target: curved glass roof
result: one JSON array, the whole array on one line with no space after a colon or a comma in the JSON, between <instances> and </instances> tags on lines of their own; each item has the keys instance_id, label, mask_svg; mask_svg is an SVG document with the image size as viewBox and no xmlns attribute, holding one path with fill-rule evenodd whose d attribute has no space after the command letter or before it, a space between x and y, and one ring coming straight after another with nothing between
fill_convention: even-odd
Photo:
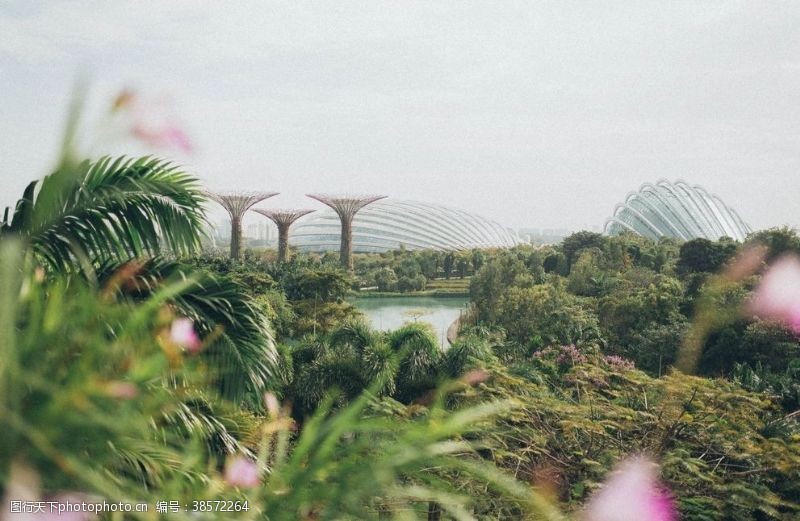
<instances>
[{"instance_id":1,"label":"curved glass roof","mask_svg":"<svg viewBox=\"0 0 800 521\"><path fill-rule=\"evenodd\" d=\"M474 248L511 247L521 242L516 233L495 222L465 211L434 204L407 200L387 199L370 204L358 212L353 221L353 252L384 252L404 247L410 250L422 249L457 250ZM326 209L305 220L299 222L293 229L289 240L290 244L304 251L338 251L340 244L340 220L333 210Z\"/></svg>"},{"instance_id":2,"label":"curved glass roof","mask_svg":"<svg viewBox=\"0 0 800 521\"><path fill-rule=\"evenodd\" d=\"M736 211L724 204L718 196L711 194L698 185L691 186L684 181L670 182L662 179L655 184L646 183L641 186L638 191L629 193L624 202L617 205L613 216L606 221L605 232L614 235L628 230L653 239L669 237L685 240L700 238L715 240L725 236L742 241L751 231L750 227L742 220Z\"/></svg>"}]
</instances>

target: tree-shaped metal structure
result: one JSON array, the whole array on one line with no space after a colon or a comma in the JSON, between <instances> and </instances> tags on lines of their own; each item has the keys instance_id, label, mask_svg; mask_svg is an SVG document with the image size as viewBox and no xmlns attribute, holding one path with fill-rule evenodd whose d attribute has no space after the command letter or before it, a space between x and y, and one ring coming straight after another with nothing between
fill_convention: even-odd
<instances>
[{"instance_id":1,"label":"tree-shaped metal structure","mask_svg":"<svg viewBox=\"0 0 800 521\"><path fill-rule=\"evenodd\" d=\"M301 217L315 211L310 209L268 209L254 208L253 211L267 217L275 223L278 229L278 262L285 262L288 258L288 247L289 229L294 222Z\"/></svg>"},{"instance_id":2,"label":"tree-shaped metal structure","mask_svg":"<svg viewBox=\"0 0 800 521\"><path fill-rule=\"evenodd\" d=\"M325 204L334 210L340 218L341 224L341 236L340 259L342 265L349 270L353 270L352 255L352 221L357 212L369 204L386 197L381 195L343 195L307 194L307 196Z\"/></svg>"},{"instance_id":3,"label":"tree-shaped metal structure","mask_svg":"<svg viewBox=\"0 0 800 521\"><path fill-rule=\"evenodd\" d=\"M207 192L208 196L223 207L229 213L231 224L230 257L238 260L241 256L241 245L242 233L241 220L246 211L256 204L270 197L277 195L279 192Z\"/></svg>"}]
</instances>

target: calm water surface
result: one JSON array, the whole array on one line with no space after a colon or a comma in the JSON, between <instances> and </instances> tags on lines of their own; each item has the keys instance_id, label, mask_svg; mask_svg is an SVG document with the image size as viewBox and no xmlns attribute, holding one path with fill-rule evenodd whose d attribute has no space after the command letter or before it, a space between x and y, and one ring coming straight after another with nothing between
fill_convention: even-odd
<instances>
[{"instance_id":1,"label":"calm water surface","mask_svg":"<svg viewBox=\"0 0 800 521\"><path fill-rule=\"evenodd\" d=\"M391 330L399 327L406 323L414 321L414 314L422 314L415 321L428 323L433 326L441 343L445 343L446 330L453 321L458 318L468 302L468 298L464 297L378 297L374 298L356 298L351 302L366 315L373 327L379 330Z\"/></svg>"}]
</instances>

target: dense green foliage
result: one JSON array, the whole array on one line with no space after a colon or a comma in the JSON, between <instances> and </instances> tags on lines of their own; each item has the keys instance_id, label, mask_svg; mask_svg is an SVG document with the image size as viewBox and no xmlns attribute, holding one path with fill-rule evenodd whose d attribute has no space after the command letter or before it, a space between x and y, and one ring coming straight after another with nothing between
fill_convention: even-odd
<instances>
[{"instance_id":1,"label":"dense green foliage","mask_svg":"<svg viewBox=\"0 0 800 521\"><path fill-rule=\"evenodd\" d=\"M662 475L679 499L683 519L795 519L800 510L800 434L767 394L748 393L732 382L673 374L656 380L617 359L586 351L576 355L572 349L556 348L539 357L508 369L497 368L477 392L465 393L464 402L501 398L517 400L518 405L483 435L489 437L490 458L525 481L548 485L562 500L576 507L600 484L609 466L625 454L644 452L656 455L662 465Z\"/></svg>"},{"instance_id":2,"label":"dense green foliage","mask_svg":"<svg viewBox=\"0 0 800 521\"><path fill-rule=\"evenodd\" d=\"M256 301L271 320L279 339L300 338L305 335L330 332L339 325L361 315L346 299L354 282L350 275L341 269L337 263L330 260L310 257L297 257L290 263L277 264L246 253L245 258L240 262L233 261L223 255L206 254L187 261L193 267L202 269L231 280L239 285L243 291Z\"/></svg>"},{"instance_id":3,"label":"dense green foliage","mask_svg":"<svg viewBox=\"0 0 800 521\"><path fill-rule=\"evenodd\" d=\"M706 282L714 280L712 274L732 262L744 246L724 238L716 243L700 239L679 244L666 240L657 243L632 235L608 237L582 232L569 237L559 246L538 250L522 247L493 255L471 280L471 292L476 323L501 328L505 333L505 339L528 353L549 344L597 345L609 353L625 356L652 375L664 374L669 366L676 361L677 352L689 331L689 324L708 311L724 318L727 309L737 312L755 283L753 276L722 284ZM721 318L705 340L699 370L707 375L728 375L737 363L783 372L798 355L798 338L780 326L742 317L729 316L730 320ZM781 252L797 251L797 235L784 229L756 233L750 242L778 247Z\"/></svg>"},{"instance_id":4,"label":"dense green foliage","mask_svg":"<svg viewBox=\"0 0 800 521\"><path fill-rule=\"evenodd\" d=\"M253 254L240 261L199 253L203 197L194 179L158 159L75 161L67 148L54 174L29 185L12 214L6 212L0 232L0 483L5 500L59 498L66 494L99 501L130 502L237 500L249 503L236 517L248 519L564 519L563 510L576 517L618 461L643 452L659 462L661 477L674 495L684 520L796 520L800 514L800 340L791 329L741 312L766 263L800 249L800 238L790 229L756 232L744 246L730 240L652 241L633 235L608 236L580 231L555 246L467 252L400 251L357 257L355 277L341 270L330 256L298 256L280 265ZM465 289L468 283L473 304L453 345L441 346L427 324L414 322L388 332L374 331L347 300L354 288L372 287L385 292ZM223 518L219 513L178 512L169 518ZM110 517L154 519L154 512Z\"/></svg>"},{"instance_id":5,"label":"dense green foliage","mask_svg":"<svg viewBox=\"0 0 800 521\"><path fill-rule=\"evenodd\" d=\"M284 391L294 380L275 356L267 319L280 317L286 338L299 332L323 335L336 326L330 338L341 349L364 347L355 328L349 331L340 325L355 312L343 299L352 284L347 275L326 265L297 265L269 273L201 258L189 262L156 257L161 253L181 254L198 243L201 196L186 202L186 214L195 217L169 231L158 228L183 217L166 214L147 223L115 213L103 221L102 205L147 205L134 191L108 189L109 202L94 197L97 225L92 229L73 217L73 208L91 205L79 198L80 205L68 205L70 189L82 196L95 180L86 163L64 162L52 180L69 180L59 189L28 190L4 229L0 252L0 338L3 347L0 368L0 479L6 500L64 499L149 504L168 498L186 506L205 500L246 500L249 505L241 517L278 519L364 517L431 509L469 519L469 498L428 471L427 466L475 477L525 508L532 503L527 489L476 459L469 465L461 461L477 451L469 440L461 439L510 406L499 401L450 414L438 405L401 423L392 418L398 402L378 403L372 380L401 383L394 388L433 391L439 380L429 374L442 356L440 347L424 326L398 331L385 339L387 367L404 366L403 373L366 375L357 390L339 401L332 386L345 382L334 368L335 381L318 383L320 401L303 417L302 432L277 404L269 388ZM153 199L171 205L169 184L192 186L195 181L178 173L154 193ZM44 214L61 244L50 250L34 224ZM228 473L240 459L253 467L260 486ZM136 184L138 170L117 176ZM152 519L153 513L137 513L137 517Z\"/></svg>"},{"instance_id":6,"label":"dense green foliage","mask_svg":"<svg viewBox=\"0 0 800 521\"><path fill-rule=\"evenodd\" d=\"M520 415L508 434L498 436L508 468L527 469L520 478L553 480L564 500L577 502L595 487L603 471L621 452L646 451L660 456L665 477L679 497L684 519L792 519L799 514L797 413L800 402L800 338L782 325L744 316L740 311L757 279L758 265L751 272L737 266L737 256L759 244L767 248L764 262L800 251L800 240L794 231L780 229L758 232L744 246L726 239L715 242L698 239L679 245L668 240L657 243L633 236L604 237L588 233L576 234L555 247L534 251L518 248L492 256L471 280L475 331L483 331L510 373L485 386L492 396L524 396L529 416ZM698 373L726 379L711 380L669 373L683 346L689 345L692 333L701 337ZM617 370L603 361L620 354L653 376L670 375L654 380L644 374ZM577 345L566 350L547 346L566 343Z\"/></svg>"},{"instance_id":7,"label":"dense green foliage","mask_svg":"<svg viewBox=\"0 0 800 521\"><path fill-rule=\"evenodd\" d=\"M323 401L328 389L338 389L336 407L343 407L371 386L399 418L424 410L438 384L480 368L489 369L489 380L452 396L446 403L452 409L498 399L511 400L515 405L500 419L474 434L484 447L478 454L521 479L555 491L569 509L576 509L597 488L611 465L627 454L647 451L662 462L662 476L676 493L684 519L792 519L798 512L798 431L796 415L800 394L798 338L783 326L742 316L739 310L757 280L757 275L715 275L734 263L744 246L730 241L655 242L628 234L612 238L583 232L556 246L483 252L480 267L469 279L473 308L464 324L460 341L445 351L416 323L391 333L374 332L362 322L347 319L332 327L284 336L281 349L287 370L277 391L290 403L296 420L303 423ZM296 267L286 266L287 274L245 263L236 269L268 272L276 281L270 290L298 297L294 273L303 273L328 299L344 298L347 284L332 292L325 276L307 270L326 270L324 262L299 256ZM490 519L523 517L518 502L486 491L466 476L450 476L474 497L474 512ZM671 369L689 335L702 324L707 331L696 371L719 379L685 376ZM759 233L752 241L790 249L792 232L777 230ZM411 256L424 257L425 252L401 252L374 256L377 265L391 259L409 267Z\"/></svg>"},{"instance_id":8,"label":"dense green foliage","mask_svg":"<svg viewBox=\"0 0 800 521\"><path fill-rule=\"evenodd\" d=\"M168 334L173 314L168 302L186 281L174 280L141 300L115 300L115 287L103 287L100 294L81 281L47 282L20 266L20 250L14 242L4 242L0 252L2 307L0 311L3 363L0 367L0 418L4 427L0 435L0 481L6 491L31 499L54 499L67 490L76 500L150 504L150 514L128 514L152 520L154 504L167 498L190 506L196 501L247 500L247 510L236 514L240 518L295 519L375 518L379 512L425 512L431 500L444 511L467 517L469 499L426 470L433 464L443 472L460 472L493 487L523 506L529 501L525 488L476 460L472 466L462 462L478 448L464 437L510 406L498 401L448 415L439 404L399 423L393 416L399 405L378 402L367 391L335 414L330 413L331 398L322 403L298 435L292 432L294 424L281 410L269 409L265 416L246 411L220 398L209 384L214 375L204 357L182 351ZM224 460L234 454L254 455L269 472L257 489L231 485L222 470ZM196 514L168 513L169 518L196 519ZM123 273L116 282L134 282Z\"/></svg>"},{"instance_id":9,"label":"dense green foliage","mask_svg":"<svg viewBox=\"0 0 800 521\"><path fill-rule=\"evenodd\" d=\"M354 269L357 285L364 288L371 288L382 293L406 293L427 290L435 295L464 294L468 291L463 284L443 284L439 281L464 280L481 268L488 253L481 250L475 250L460 252L445 252L430 250L418 250L412 251L401 249L379 254L364 254L356 255Z\"/></svg>"}]
</instances>

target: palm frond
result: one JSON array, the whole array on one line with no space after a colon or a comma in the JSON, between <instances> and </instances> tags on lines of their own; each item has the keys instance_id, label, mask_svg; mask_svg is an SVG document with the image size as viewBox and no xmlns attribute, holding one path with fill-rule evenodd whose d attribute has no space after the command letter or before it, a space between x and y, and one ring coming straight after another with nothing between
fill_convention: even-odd
<instances>
[{"instance_id":1,"label":"palm frond","mask_svg":"<svg viewBox=\"0 0 800 521\"><path fill-rule=\"evenodd\" d=\"M261 402L260 396L272 383L277 357L273 334L265 314L236 282L201 270L187 269L177 262L156 257L141 264L135 277L122 288L117 288L122 296L136 300L146 299L161 287L178 280L187 281L191 273L191 282L170 298L170 302L179 314L192 319L201 337L215 338L202 353L212 370L221 394L228 399L239 401L249 397L254 405ZM97 278L101 285L106 285L119 270L120 266L107 263L98 269Z\"/></svg>"},{"instance_id":2,"label":"palm frond","mask_svg":"<svg viewBox=\"0 0 800 521\"><path fill-rule=\"evenodd\" d=\"M347 345L351 346L359 352L363 352L366 347L375 343L376 339L375 333L363 319L358 320L348 320L332 332L330 336L330 342L333 347L339 347Z\"/></svg>"},{"instance_id":3,"label":"palm frond","mask_svg":"<svg viewBox=\"0 0 800 521\"><path fill-rule=\"evenodd\" d=\"M444 512L456 519L473 520L477 517L471 513L471 498L457 484L471 478L479 480L482 486L501 494L534 513L534 502L540 499L535 492L480 460L476 453L480 444L467 441L480 427L512 409L512 402L489 402L450 415L438 407L412 419L386 413L397 404L391 400L377 400L372 392L365 392L347 406L332 412L338 400L332 395L326 398L312 417L308 419L292 447L291 453L278 453L279 442L270 445L276 453L265 459L274 461L263 487L265 516L272 520L307 518L322 519L372 519L376 518L418 519L414 512L424 515L430 502L438 504ZM555 515L543 515L535 519L559 520ZM459 473L459 481L452 479L454 473Z\"/></svg>"},{"instance_id":4,"label":"palm frond","mask_svg":"<svg viewBox=\"0 0 800 521\"><path fill-rule=\"evenodd\" d=\"M72 167L65 167L40 181L31 183L18 203L12 217L6 212L2 227L3 234L12 233L20 235L31 247L40 261L54 269L68 272L78 258L94 263L110 260L124 261L135 257L157 255L165 248L178 254L190 253L199 247L202 226L205 221L203 206L205 198L196 179L166 161L151 157L114 159L105 157L95 162L86 161Z\"/></svg>"}]
</instances>

